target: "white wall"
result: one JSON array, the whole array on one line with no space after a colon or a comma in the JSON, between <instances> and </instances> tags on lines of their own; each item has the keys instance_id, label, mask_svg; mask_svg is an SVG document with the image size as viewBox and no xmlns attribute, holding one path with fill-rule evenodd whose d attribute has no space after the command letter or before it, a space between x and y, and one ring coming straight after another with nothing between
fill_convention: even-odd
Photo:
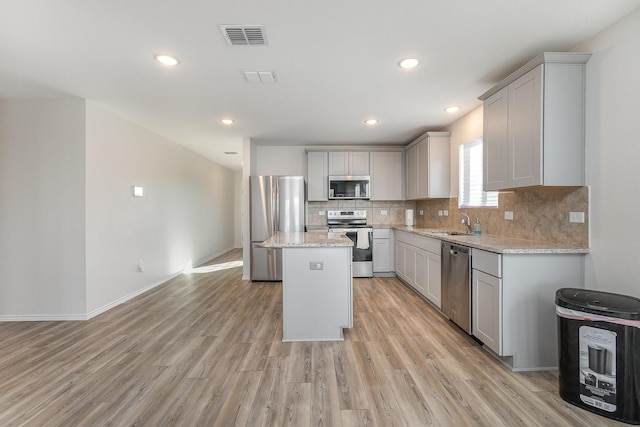
<instances>
[{"instance_id":1,"label":"white wall","mask_svg":"<svg viewBox=\"0 0 640 427\"><path fill-rule=\"evenodd\" d=\"M32 319L81 318L85 315L85 253L84 208L85 198L84 177L85 171L84 156L85 112L83 100L1 100L0 105L0 320Z\"/></svg>"},{"instance_id":2,"label":"white wall","mask_svg":"<svg viewBox=\"0 0 640 427\"><path fill-rule=\"evenodd\" d=\"M106 309L165 280L182 269L191 260L195 265L233 248L238 238L233 226L236 220L236 178L233 172L149 131L118 117L91 102L68 100L2 100L0 106L0 320L28 320L83 319ZM131 197L131 185L143 185L146 194L140 199ZM137 272L137 259L144 259L145 273Z\"/></svg>"},{"instance_id":3,"label":"white wall","mask_svg":"<svg viewBox=\"0 0 640 427\"><path fill-rule=\"evenodd\" d=\"M451 161L451 169L450 176L451 188L450 193L451 197L458 197L459 189L459 146L467 142L474 140L483 135L483 107L481 105L450 125L446 130L451 131L450 142L451 151L450 155Z\"/></svg>"},{"instance_id":4,"label":"white wall","mask_svg":"<svg viewBox=\"0 0 640 427\"><path fill-rule=\"evenodd\" d=\"M640 120L638 116L638 96L640 92L640 50L637 45L640 38L640 9L615 25L593 38L577 46L574 50L593 52L587 66L586 151L586 179L591 191L590 196L591 252L586 261L586 286L590 288L632 295L640 298L640 283L637 267L637 246L640 241L640 193L637 188L640 181Z\"/></svg>"},{"instance_id":5,"label":"white wall","mask_svg":"<svg viewBox=\"0 0 640 427\"><path fill-rule=\"evenodd\" d=\"M90 101L87 105L86 188L87 279L87 311L94 314L121 300L163 281L182 270L190 261L195 265L233 248L236 242L235 229L236 184L234 172L208 160L181 146L115 115ZM144 198L134 198L131 194L132 185L143 186ZM138 259L143 259L145 272L137 272Z\"/></svg>"}]
</instances>

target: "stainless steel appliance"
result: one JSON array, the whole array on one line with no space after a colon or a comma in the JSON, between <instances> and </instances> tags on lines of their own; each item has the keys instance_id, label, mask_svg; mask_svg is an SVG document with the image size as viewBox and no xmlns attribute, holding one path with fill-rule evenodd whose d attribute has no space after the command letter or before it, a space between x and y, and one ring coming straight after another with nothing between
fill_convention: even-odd
<instances>
[{"instance_id":1,"label":"stainless steel appliance","mask_svg":"<svg viewBox=\"0 0 640 427\"><path fill-rule=\"evenodd\" d=\"M370 195L370 176L329 176L329 199L369 199Z\"/></svg>"},{"instance_id":2,"label":"stainless steel appliance","mask_svg":"<svg viewBox=\"0 0 640 427\"><path fill-rule=\"evenodd\" d=\"M443 312L446 316L469 334L472 334L471 321L471 309L470 252L468 247L456 245L448 242L443 241L441 246L442 264L441 279L442 277L442 302L441 307Z\"/></svg>"},{"instance_id":3,"label":"stainless steel appliance","mask_svg":"<svg viewBox=\"0 0 640 427\"><path fill-rule=\"evenodd\" d=\"M280 249L261 248L257 245L279 232L305 232L305 189L304 176L250 176L250 217L251 227L250 231L251 247L251 268L250 276L252 281L277 281L282 280L282 255Z\"/></svg>"},{"instance_id":4,"label":"stainless steel appliance","mask_svg":"<svg viewBox=\"0 0 640 427\"><path fill-rule=\"evenodd\" d=\"M373 261L372 240L373 228L367 224L367 210L353 210L351 211L327 211L327 220L330 231L343 233L354 242L352 267L353 277L373 277Z\"/></svg>"}]
</instances>

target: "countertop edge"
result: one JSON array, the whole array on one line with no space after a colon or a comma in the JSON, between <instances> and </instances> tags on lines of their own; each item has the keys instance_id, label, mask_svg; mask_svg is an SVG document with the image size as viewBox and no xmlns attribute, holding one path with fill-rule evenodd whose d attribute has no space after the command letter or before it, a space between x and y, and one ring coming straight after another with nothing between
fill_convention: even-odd
<instances>
[{"instance_id":1,"label":"countertop edge","mask_svg":"<svg viewBox=\"0 0 640 427\"><path fill-rule=\"evenodd\" d=\"M313 232L309 233L301 232L292 232L288 233L279 233L259 244L260 247L277 249L290 248L329 248L350 247L354 246L353 241L342 234L336 233L331 233Z\"/></svg>"},{"instance_id":2,"label":"countertop edge","mask_svg":"<svg viewBox=\"0 0 640 427\"><path fill-rule=\"evenodd\" d=\"M435 233L444 229L439 228L424 228L410 227L403 225L388 225L374 224L371 228L378 229L391 229L410 233L466 246L491 252L503 254L590 254L590 248L569 246L555 243L528 240L489 234L483 234L479 236L471 235L456 235L450 236ZM321 230L326 232L327 226L308 226L307 229L314 234L323 234L318 232Z\"/></svg>"},{"instance_id":3,"label":"countertop edge","mask_svg":"<svg viewBox=\"0 0 640 427\"><path fill-rule=\"evenodd\" d=\"M495 235L485 234L479 236L471 235L457 235L449 236L435 233L443 230L435 228L419 228L394 225L386 227L396 230L432 238L492 252L504 254L586 254L590 253L589 248L575 247L553 243L525 240Z\"/></svg>"}]
</instances>

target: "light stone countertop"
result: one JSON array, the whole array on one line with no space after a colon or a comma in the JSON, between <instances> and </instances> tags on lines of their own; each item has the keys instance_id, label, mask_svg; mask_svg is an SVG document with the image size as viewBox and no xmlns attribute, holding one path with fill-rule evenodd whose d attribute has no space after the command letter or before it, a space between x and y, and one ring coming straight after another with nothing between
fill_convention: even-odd
<instances>
[{"instance_id":1,"label":"light stone countertop","mask_svg":"<svg viewBox=\"0 0 640 427\"><path fill-rule=\"evenodd\" d=\"M326 247L346 247L353 246L353 241L341 233L324 232L312 232L308 233L302 232L289 232L287 233L279 233L266 240L259 246L267 248L300 248L307 247L311 248Z\"/></svg>"},{"instance_id":2,"label":"light stone countertop","mask_svg":"<svg viewBox=\"0 0 640 427\"><path fill-rule=\"evenodd\" d=\"M488 234L481 234L480 236L470 235L448 235L438 234L438 231L442 232L442 229L430 228L421 228L409 227L402 225L391 225L383 228L390 228L394 229L458 244L497 253L508 254L589 254L589 248L577 247L555 243L543 242L512 238Z\"/></svg>"},{"instance_id":3,"label":"light stone countertop","mask_svg":"<svg viewBox=\"0 0 640 427\"><path fill-rule=\"evenodd\" d=\"M440 228L425 228L409 227L402 225L378 225L374 224L372 227L378 229L392 229L411 233L489 251L497 253L512 254L522 253L523 254L589 254L589 248L566 245L559 243L554 243L519 239L483 233L481 236L469 235L445 235L438 233L444 230ZM326 230L328 226L310 226L308 231L315 231L309 234L324 234L316 232L322 229Z\"/></svg>"}]
</instances>

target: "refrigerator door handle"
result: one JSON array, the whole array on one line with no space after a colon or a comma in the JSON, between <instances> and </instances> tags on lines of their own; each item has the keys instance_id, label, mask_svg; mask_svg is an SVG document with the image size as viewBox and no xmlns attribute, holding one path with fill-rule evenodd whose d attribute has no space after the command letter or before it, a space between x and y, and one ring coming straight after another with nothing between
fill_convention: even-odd
<instances>
[{"instance_id":1,"label":"refrigerator door handle","mask_svg":"<svg viewBox=\"0 0 640 427\"><path fill-rule=\"evenodd\" d=\"M273 223L273 235L274 235L279 231L280 213L280 190L279 185L276 185L274 193L274 197L275 215Z\"/></svg>"}]
</instances>

